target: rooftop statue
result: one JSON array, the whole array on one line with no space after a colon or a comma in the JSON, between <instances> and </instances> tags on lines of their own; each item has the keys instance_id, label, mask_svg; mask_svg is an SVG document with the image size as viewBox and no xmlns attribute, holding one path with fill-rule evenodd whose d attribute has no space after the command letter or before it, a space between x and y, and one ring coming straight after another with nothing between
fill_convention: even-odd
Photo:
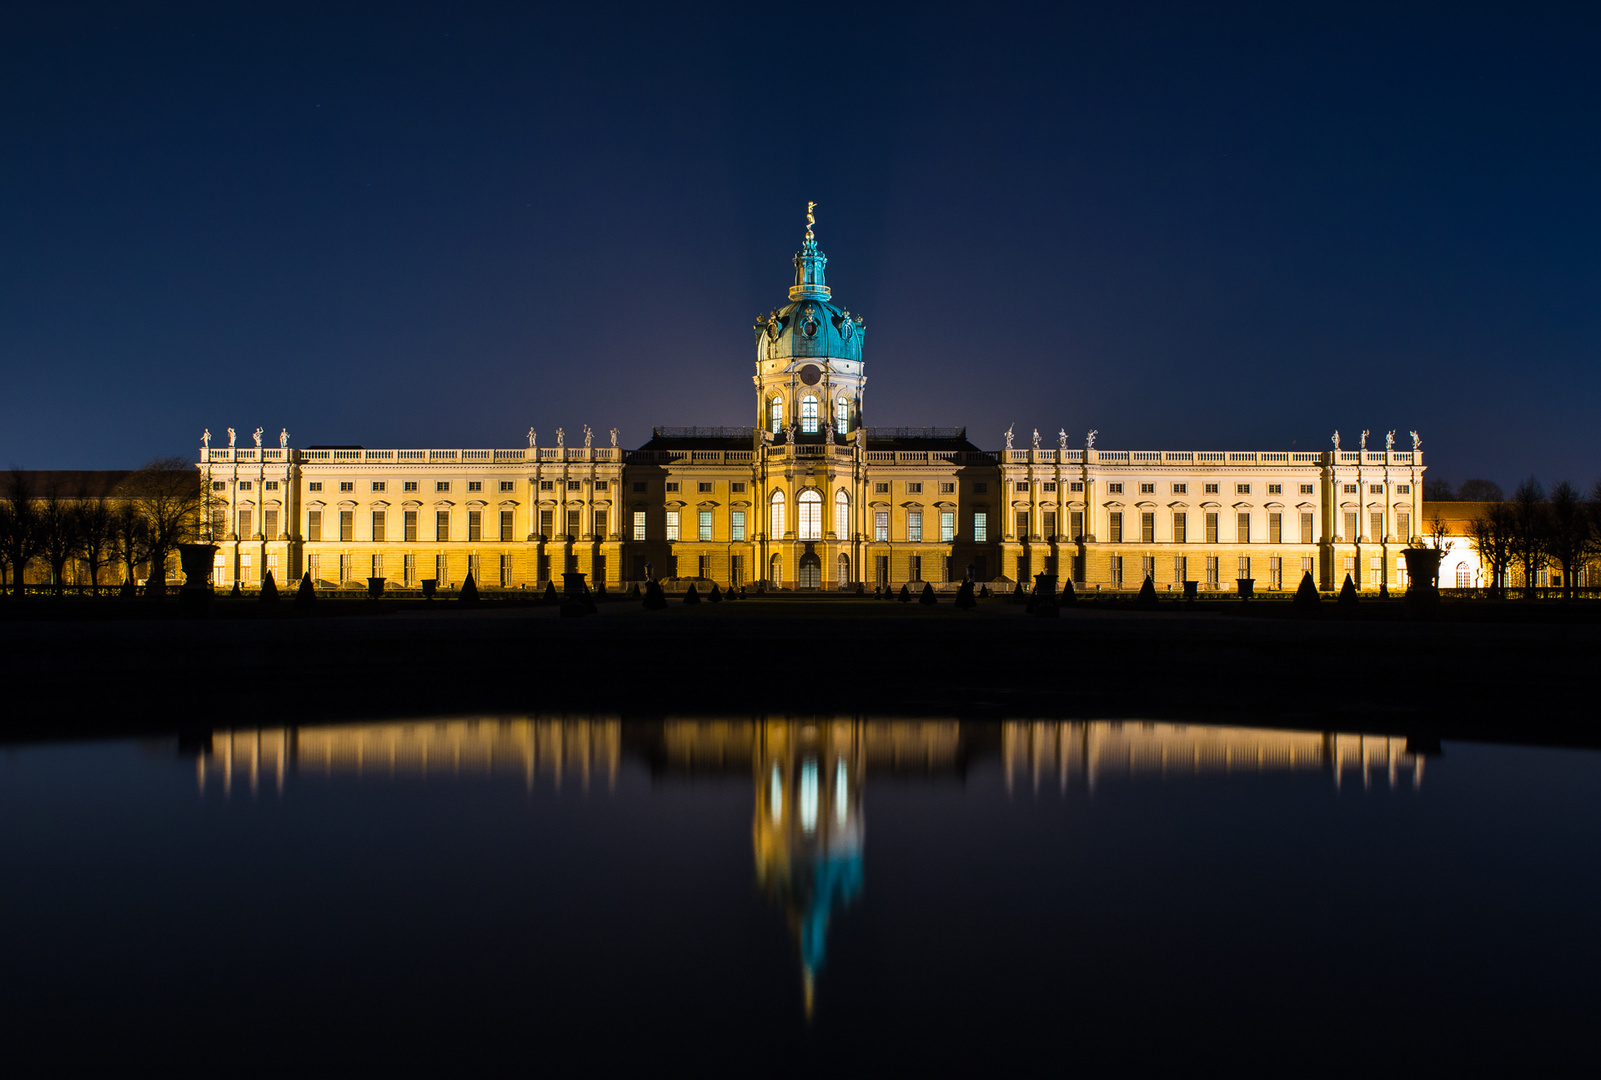
<instances>
[{"instance_id":1,"label":"rooftop statue","mask_svg":"<svg viewBox=\"0 0 1601 1080\"><path fill-rule=\"evenodd\" d=\"M1367 440L1370 433L1368 429L1363 429L1360 436L1360 449L1365 451L1367 446Z\"/></svg>"},{"instance_id":2,"label":"rooftop statue","mask_svg":"<svg viewBox=\"0 0 1601 1080\"><path fill-rule=\"evenodd\" d=\"M1086 442L1086 450L1093 450L1095 439L1098 434L1098 429L1092 429L1087 433Z\"/></svg>"},{"instance_id":3,"label":"rooftop statue","mask_svg":"<svg viewBox=\"0 0 1601 1080\"><path fill-rule=\"evenodd\" d=\"M562 428L558 427L556 434L556 444L558 449L564 448L564 431Z\"/></svg>"},{"instance_id":4,"label":"rooftop statue","mask_svg":"<svg viewBox=\"0 0 1601 1080\"><path fill-rule=\"evenodd\" d=\"M612 448L618 447L619 429L614 427L609 431Z\"/></svg>"},{"instance_id":5,"label":"rooftop statue","mask_svg":"<svg viewBox=\"0 0 1601 1080\"><path fill-rule=\"evenodd\" d=\"M259 427L253 432L253 440L256 448L259 450L262 446L263 432L264 434L263 428Z\"/></svg>"},{"instance_id":6,"label":"rooftop statue","mask_svg":"<svg viewBox=\"0 0 1601 1080\"><path fill-rule=\"evenodd\" d=\"M536 448L537 438L537 434L534 428L530 427L527 434L528 448L532 450Z\"/></svg>"},{"instance_id":7,"label":"rooftop statue","mask_svg":"<svg viewBox=\"0 0 1601 1080\"><path fill-rule=\"evenodd\" d=\"M1332 436L1331 440L1333 448L1337 453L1340 449L1341 442L1339 430L1335 430Z\"/></svg>"},{"instance_id":8,"label":"rooftop statue","mask_svg":"<svg viewBox=\"0 0 1601 1080\"><path fill-rule=\"evenodd\" d=\"M286 428L282 428L279 436L280 448L282 450L286 450L290 436Z\"/></svg>"},{"instance_id":9,"label":"rooftop statue","mask_svg":"<svg viewBox=\"0 0 1601 1080\"><path fill-rule=\"evenodd\" d=\"M1065 452L1067 448L1068 440L1068 436L1064 428L1060 428L1058 435L1059 448Z\"/></svg>"},{"instance_id":10,"label":"rooftop statue","mask_svg":"<svg viewBox=\"0 0 1601 1080\"><path fill-rule=\"evenodd\" d=\"M584 445L586 449L590 448L592 443L592 431L589 425L585 424L583 427L583 437Z\"/></svg>"},{"instance_id":11,"label":"rooftop statue","mask_svg":"<svg viewBox=\"0 0 1601 1080\"><path fill-rule=\"evenodd\" d=\"M1421 439L1416 429L1409 432L1412 442L1414 451L1421 451Z\"/></svg>"},{"instance_id":12,"label":"rooftop statue","mask_svg":"<svg viewBox=\"0 0 1601 1080\"><path fill-rule=\"evenodd\" d=\"M1033 449L1037 450L1040 449L1041 438L1039 430L1035 427L1032 434L1032 443Z\"/></svg>"},{"instance_id":13,"label":"rooftop statue","mask_svg":"<svg viewBox=\"0 0 1601 1080\"><path fill-rule=\"evenodd\" d=\"M1009 451L1013 448L1013 426L1009 426L1004 435L1005 441L1005 449Z\"/></svg>"},{"instance_id":14,"label":"rooftop statue","mask_svg":"<svg viewBox=\"0 0 1601 1080\"><path fill-rule=\"evenodd\" d=\"M804 238L808 241L815 240L813 229L815 222L814 210L817 204L815 201L809 201L807 213L807 230Z\"/></svg>"},{"instance_id":15,"label":"rooftop statue","mask_svg":"<svg viewBox=\"0 0 1601 1080\"><path fill-rule=\"evenodd\" d=\"M234 428L230 427L228 429L227 427L229 448L231 450L235 447L236 441L236 433Z\"/></svg>"},{"instance_id":16,"label":"rooftop statue","mask_svg":"<svg viewBox=\"0 0 1601 1080\"><path fill-rule=\"evenodd\" d=\"M210 437L209 427L203 431L202 440L203 447L209 451Z\"/></svg>"},{"instance_id":17,"label":"rooftop statue","mask_svg":"<svg viewBox=\"0 0 1601 1080\"><path fill-rule=\"evenodd\" d=\"M1386 451L1390 451L1393 450L1395 439L1395 432L1393 429L1386 433L1385 440Z\"/></svg>"}]
</instances>

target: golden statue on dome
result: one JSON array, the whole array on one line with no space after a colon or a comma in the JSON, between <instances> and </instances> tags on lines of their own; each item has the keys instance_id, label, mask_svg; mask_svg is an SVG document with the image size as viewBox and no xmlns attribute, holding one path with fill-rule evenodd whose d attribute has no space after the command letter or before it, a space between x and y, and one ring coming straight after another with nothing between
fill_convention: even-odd
<instances>
[{"instance_id":1,"label":"golden statue on dome","mask_svg":"<svg viewBox=\"0 0 1601 1080\"><path fill-rule=\"evenodd\" d=\"M807 213L807 229L805 237L806 241L811 241L815 240L813 229L815 222L815 218L814 211L817 204L815 201L809 201Z\"/></svg>"}]
</instances>

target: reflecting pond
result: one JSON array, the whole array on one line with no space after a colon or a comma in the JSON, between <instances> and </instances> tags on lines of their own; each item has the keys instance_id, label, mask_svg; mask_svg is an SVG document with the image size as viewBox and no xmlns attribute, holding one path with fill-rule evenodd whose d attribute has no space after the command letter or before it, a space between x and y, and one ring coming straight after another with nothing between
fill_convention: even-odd
<instances>
[{"instance_id":1,"label":"reflecting pond","mask_svg":"<svg viewBox=\"0 0 1601 1080\"><path fill-rule=\"evenodd\" d=\"M3 1007L12 1059L243 1071L651 1065L690 1059L706 1069L779 1074L1021 1066L1168 1068L1218 1061L1286 1073L1545 1063L1594 1052L1601 993L1601 757L1592 752L1455 743L1424 747L1383 735L1127 722L892 720L850 717L634 720L535 716L213 731L201 737L10 747L0 751Z\"/></svg>"}]
</instances>

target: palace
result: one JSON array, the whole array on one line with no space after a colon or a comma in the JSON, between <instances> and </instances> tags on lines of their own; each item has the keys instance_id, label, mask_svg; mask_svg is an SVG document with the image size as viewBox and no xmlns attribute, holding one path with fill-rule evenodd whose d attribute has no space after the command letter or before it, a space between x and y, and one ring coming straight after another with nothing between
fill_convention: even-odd
<instances>
[{"instance_id":1,"label":"palace","mask_svg":"<svg viewBox=\"0 0 1601 1080\"><path fill-rule=\"evenodd\" d=\"M1203 590L1229 590L1247 578L1259 589L1294 589L1306 571L1326 591L1350 577L1362 589L1405 583L1401 552L1422 528L1422 455L1414 432L1412 449L1368 449L1365 430L1358 450L1305 451L1099 451L1090 432L1083 448L1069 449L1065 430L1050 448L1035 430L1026 447L980 450L961 429L865 427L864 319L834 302L810 212L787 303L756 319L753 427L657 428L639 449L596 445L587 425L580 445L538 446L535 431L516 449L377 449L331 446L264 448L259 427L252 447L211 447L208 433L198 464L208 497L208 538L220 545L214 584L258 586L267 570L282 584L308 573L322 587L354 585L374 576L410 588L429 578L448 589L472 574L480 588L538 588L570 571L613 590L645 578L808 590L925 582L953 587L965 577L1008 584L1050 572L1092 591L1135 589L1149 576L1161 591L1195 580Z\"/></svg>"}]
</instances>

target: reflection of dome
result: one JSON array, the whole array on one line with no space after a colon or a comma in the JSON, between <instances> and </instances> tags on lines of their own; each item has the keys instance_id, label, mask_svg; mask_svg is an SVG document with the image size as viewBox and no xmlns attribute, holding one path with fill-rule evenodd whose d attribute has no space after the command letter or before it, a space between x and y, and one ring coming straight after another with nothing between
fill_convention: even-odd
<instances>
[{"instance_id":1,"label":"reflection of dome","mask_svg":"<svg viewBox=\"0 0 1601 1080\"><path fill-rule=\"evenodd\" d=\"M794 357L826 357L859 361L865 329L860 318L831 303L831 291L825 283L826 255L818 251L816 242L810 235L795 257L795 284L789 289L790 303L759 318L754 328L759 359L778 359Z\"/></svg>"}]
</instances>

